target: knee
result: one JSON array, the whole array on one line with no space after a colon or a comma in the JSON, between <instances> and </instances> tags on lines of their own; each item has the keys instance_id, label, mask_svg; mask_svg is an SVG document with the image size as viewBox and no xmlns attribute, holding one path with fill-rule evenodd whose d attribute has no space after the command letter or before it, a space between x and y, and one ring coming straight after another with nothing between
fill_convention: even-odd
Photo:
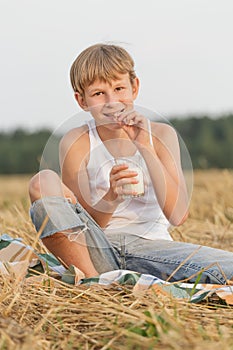
<instances>
[{"instance_id":1,"label":"knee","mask_svg":"<svg viewBox=\"0 0 233 350\"><path fill-rule=\"evenodd\" d=\"M59 181L59 177L54 171L47 169L41 171L32 177L29 183L29 195L32 203L36 200L40 199L41 197L46 195L47 191L47 188L49 188L51 183L55 183L55 182Z\"/></svg>"}]
</instances>

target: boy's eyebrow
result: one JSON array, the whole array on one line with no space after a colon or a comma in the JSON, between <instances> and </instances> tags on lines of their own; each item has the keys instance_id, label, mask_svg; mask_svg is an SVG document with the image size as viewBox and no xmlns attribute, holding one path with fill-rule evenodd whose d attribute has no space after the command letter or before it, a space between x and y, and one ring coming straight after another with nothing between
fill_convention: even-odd
<instances>
[{"instance_id":1,"label":"boy's eyebrow","mask_svg":"<svg viewBox=\"0 0 233 350\"><path fill-rule=\"evenodd\" d=\"M97 86L92 87L92 85L86 88L86 92L90 94L91 93L98 91L102 91L104 88L104 87L100 85L95 85Z\"/></svg>"},{"instance_id":2,"label":"boy's eyebrow","mask_svg":"<svg viewBox=\"0 0 233 350\"><path fill-rule=\"evenodd\" d=\"M112 80L112 83L111 84L107 83L105 83L99 82L98 85L94 86L96 87L91 87L94 85L89 85L89 87L87 87L87 90L91 91L94 90L98 90L103 88L102 84L105 85L106 85L106 84L111 86L120 84L124 84L125 82L125 80L123 79L119 79L115 80Z\"/></svg>"},{"instance_id":3,"label":"boy's eyebrow","mask_svg":"<svg viewBox=\"0 0 233 350\"><path fill-rule=\"evenodd\" d=\"M92 93L97 91L102 90L102 88L97 86L93 88L89 87L91 88L87 87L86 89L87 94L88 93Z\"/></svg>"},{"instance_id":4,"label":"boy's eyebrow","mask_svg":"<svg viewBox=\"0 0 233 350\"><path fill-rule=\"evenodd\" d=\"M111 81L113 83L109 84L108 82L100 81L96 81L92 84L86 87L86 92L88 93L92 93L96 91L103 90L106 84L112 86L117 85L121 85L125 84L125 78L118 78L120 79L115 79ZM97 84L94 86L92 85Z\"/></svg>"}]
</instances>

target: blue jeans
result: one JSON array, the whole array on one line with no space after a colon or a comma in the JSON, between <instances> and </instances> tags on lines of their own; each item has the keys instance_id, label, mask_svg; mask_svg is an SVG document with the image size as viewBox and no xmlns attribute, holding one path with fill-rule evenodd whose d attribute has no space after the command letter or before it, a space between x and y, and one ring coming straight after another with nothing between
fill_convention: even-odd
<instances>
[{"instance_id":1,"label":"blue jeans","mask_svg":"<svg viewBox=\"0 0 233 350\"><path fill-rule=\"evenodd\" d=\"M101 273L118 269L125 269L153 275L164 280L177 281L188 279L188 282L194 283L199 273L201 273L200 283L226 284L227 280L233 279L233 253L218 249L182 242L163 240L150 240L139 237L132 234L126 236L121 233L107 237L103 231L87 212L83 208L79 203L73 204L69 203L65 198L59 197L46 197L33 203L30 210L31 217L37 231L39 230L46 216L49 215L49 220L42 233L41 238L47 237L56 233L65 231L71 229L76 232L77 238L79 232L85 233L86 243L93 264L98 272Z\"/></svg>"}]
</instances>

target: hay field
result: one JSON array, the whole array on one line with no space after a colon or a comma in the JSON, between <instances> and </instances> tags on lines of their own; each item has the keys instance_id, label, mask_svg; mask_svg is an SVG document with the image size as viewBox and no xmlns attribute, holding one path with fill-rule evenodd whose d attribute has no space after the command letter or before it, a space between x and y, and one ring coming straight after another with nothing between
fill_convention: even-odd
<instances>
[{"instance_id":1,"label":"hay field","mask_svg":"<svg viewBox=\"0 0 233 350\"><path fill-rule=\"evenodd\" d=\"M233 349L233 307L225 304L214 298L199 304L192 304L165 296L149 293L139 296L132 295L131 286L119 286L115 285L110 288L103 288L99 286L82 286L76 287L63 284L46 275L27 279L20 284L11 277L1 276L0 313L0 349L29 349L136 349L186 349L224 350ZM233 251L233 172L228 170L213 170L209 171L194 171L194 188L191 203L189 218L182 226L173 230L172 235L176 240L208 245ZM22 237L26 244L32 245L35 232L28 215L29 201L27 195L28 176L13 176L11 177L0 177L0 234L5 233L15 237ZM35 249L45 253L44 247L38 242Z\"/></svg>"}]
</instances>

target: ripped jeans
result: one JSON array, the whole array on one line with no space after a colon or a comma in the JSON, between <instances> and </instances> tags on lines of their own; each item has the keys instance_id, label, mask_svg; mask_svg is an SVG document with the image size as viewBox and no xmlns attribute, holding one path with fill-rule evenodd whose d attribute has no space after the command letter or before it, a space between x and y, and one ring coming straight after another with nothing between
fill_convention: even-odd
<instances>
[{"instance_id":1,"label":"ripped jeans","mask_svg":"<svg viewBox=\"0 0 233 350\"><path fill-rule=\"evenodd\" d=\"M164 280L177 281L188 279L188 282L194 283L199 273L201 273L200 283L205 283L224 284L229 280L233 280L233 253L231 252L199 245L181 242L165 240L150 240L139 237L135 235L125 235L120 232L117 234L106 236L104 232L81 205L78 202L74 205L64 198L60 197L45 197L45 198L35 201L30 208L30 216L38 232L47 214L49 219L42 233L40 238L44 238L52 235L58 232L62 232L71 229L76 232L76 238L79 232L84 233L90 257L96 269L100 274L112 270L125 269L145 274L150 274Z\"/></svg>"}]
</instances>

